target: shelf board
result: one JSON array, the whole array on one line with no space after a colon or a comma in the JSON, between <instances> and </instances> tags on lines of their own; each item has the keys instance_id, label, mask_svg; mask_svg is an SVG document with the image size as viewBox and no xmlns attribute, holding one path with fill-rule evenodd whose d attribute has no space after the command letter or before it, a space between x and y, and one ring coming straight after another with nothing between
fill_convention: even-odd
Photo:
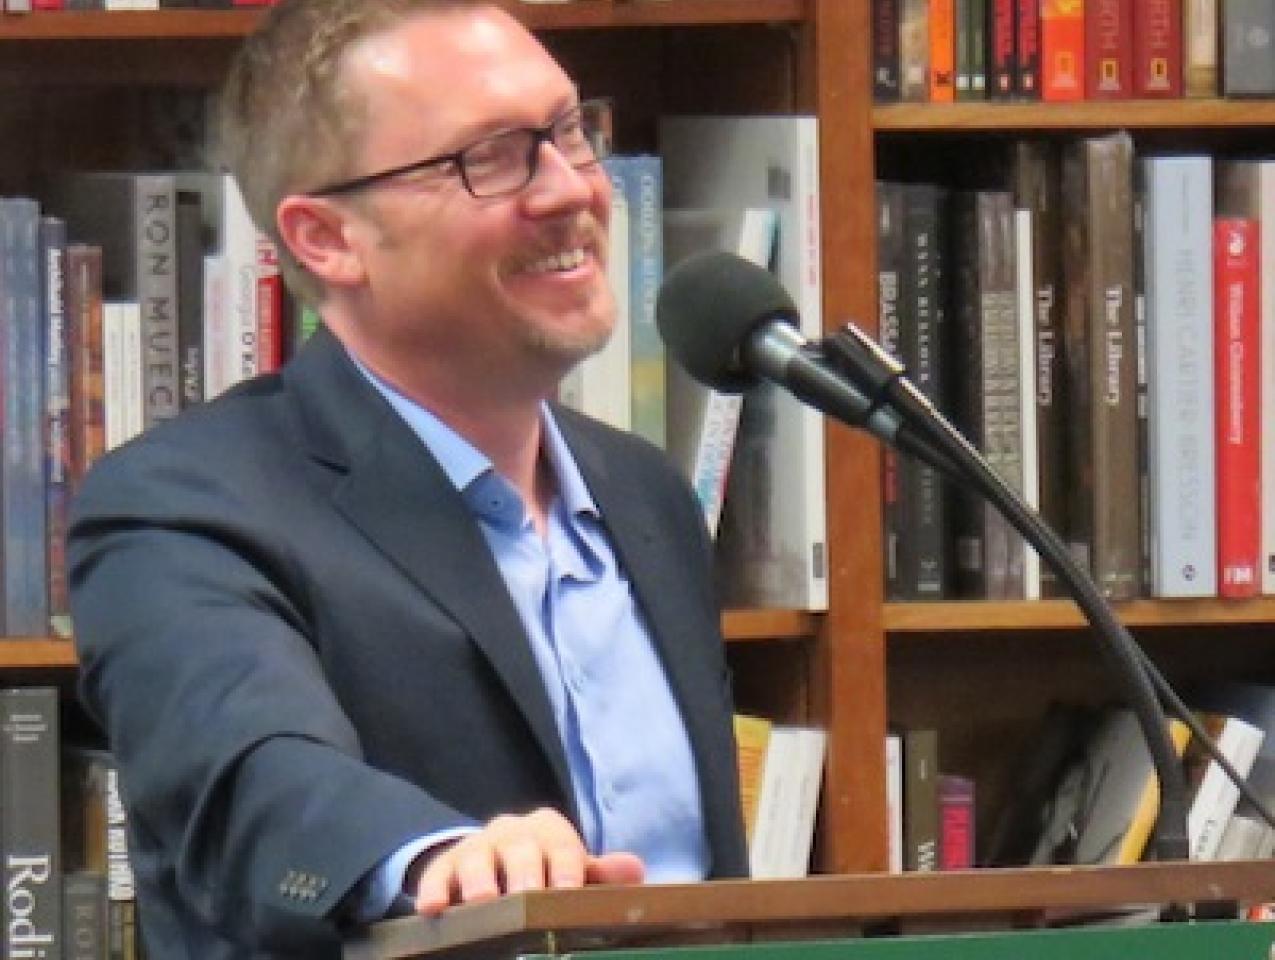
<instances>
[{"instance_id":1,"label":"shelf board","mask_svg":"<svg viewBox=\"0 0 1275 960\"><path fill-rule=\"evenodd\" d=\"M524 4L515 0L502 0L503 5L531 28L539 30L681 25L710 25L802 22L806 16L806 0L575 0L569 3ZM148 12L62 11L0 16L0 40L107 40L240 38L250 32L264 14L254 10L199 11L185 10Z\"/></svg>"},{"instance_id":2,"label":"shelf board","mask_svg":"<svg viewBox=\"0 0 1275 960\"><path fill-rule=\"evenodd\" d=\"M876 131L886 133L1049 130L1192 128L1227 128L1256 127L1275 124L1275 100L1250 100L1179 99L1062 103L965 103L943 104L918 103L879 105L872 109L872 122Z\"/></svg>"},{"instance_id":3,"label":"shelf board","mask_svg":"<svg viewBox=\"0 0 1275 960\"><path fill-rule=\"evenodd\" d=\"M742 642L810 638L816 631L819 615L807 611L791 610L730 610L722 614L722 631L728 642Z\"/></svg>"},{"instance_id":4,"label":"shelf board","mask_svg":"<svg viewBox=\"0 0 1275 960\"><path fill-rule=\"evenodd\" d=\"M40 638L9 637L0 639L0 669L16 669L20 668L43 669L51 668L58 669L75 667L77 662L73 644L70 640Z\"/></svg>"},{"instance_id":5,"label":"shelf board","mask_svg":"<svg viewBox=\"0 0 1275 960\"><path fill-rule=\"evenodd\" d=\"M893 634L900 634L1063 629L1086 626L1085 619L1073 602L1062 600L1025 602L980 602L900 603L887 604L884 613L885 630ZM1254 624L1275 622L1275 596L1249 600L1140 600L1114 604L1119 620L1131 627L1180 626L1210 626L1226 624Z\"/></svg>"}]
</instances>

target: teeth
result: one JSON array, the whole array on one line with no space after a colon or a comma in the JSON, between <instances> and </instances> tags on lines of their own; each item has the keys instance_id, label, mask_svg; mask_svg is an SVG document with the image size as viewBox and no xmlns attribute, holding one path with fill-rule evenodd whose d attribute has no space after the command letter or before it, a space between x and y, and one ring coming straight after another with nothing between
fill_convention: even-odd
<instances>
[{"instance_id":1,"label":"teeth","mask_svg":"<svg viewBox=\"0 0 1275 960\"><path fill-rule=\"evenodd\" d=\"M527 265L527 272L534 274L569 270L579 266L585 261L585 252L583 248L577 248L567 251L563 251Z\"/></svg>"}]
</instances>

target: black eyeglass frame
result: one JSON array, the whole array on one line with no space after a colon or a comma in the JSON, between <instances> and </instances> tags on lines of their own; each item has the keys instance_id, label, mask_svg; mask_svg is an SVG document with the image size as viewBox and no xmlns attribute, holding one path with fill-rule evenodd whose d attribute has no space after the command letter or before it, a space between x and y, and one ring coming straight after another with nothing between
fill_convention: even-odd
<instances>
[{"instance_id":1,"label":"black eyeglass frame","mask_svg":"<svg viewBox=\"0 0 1275 960\"><path fill-rule=\"evenodd\" d=\"M537 173L541 145L550 142L557 150L556 133L564 122L577 117L592 148L592 157L585 163L570 162L574 169L586 169L604 160L610 154L610 136L609 123L605 121L596 125L596 129L587 129L584 119L597 111L598 115L609 118L611 102L608 98L590 98L581 101L542 127L521 127L505 129L482 138L455 151L330 184L304 192L309 197L333 197L355 192L404 175L452 163L467 192L478 200L516 193L533 180ZM490 193L479 193L475 191L468 174L465 155L476 148L511 134L528 134L532 136L526 161L526 178L516 186Z\"/></svg>"}]
</instances>

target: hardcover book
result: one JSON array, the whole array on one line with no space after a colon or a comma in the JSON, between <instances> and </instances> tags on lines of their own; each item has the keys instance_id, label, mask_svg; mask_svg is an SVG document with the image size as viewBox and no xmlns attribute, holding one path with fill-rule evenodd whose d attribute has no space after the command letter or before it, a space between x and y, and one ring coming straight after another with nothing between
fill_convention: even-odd
<instances>
[{"instance_id":1,"label":"hardcover book","mask_svg":"<svg viewBox=\"0 0 1275 960\"><path fill-rule=\"evenodd\" d=\"M1087 0L1085 11L1085 95L1088 100L1128 99L1133 95L1133 36L1134 0Z\"/></svg>"},{"instance_id":2,"label":"hardcover book","mask_svg":"<svg viewBox=\"0 0 1275 960\"><path fill-rule=\"evenodd\" d=\"M900 100L912 102L924 102L928 100L930 88L930 62L929 0L900 0L900 42L899 51L901 84L900 89Z\"/></svg>"},{"instance_id":3,"label":"hardcover book","mask_svg":"<svg viewBox=\"0 0 1275 960\"><path fill-rule=\"evenodd\" d=\"M1275 5L1268 0L1227 0L1222 5L1221 41L1222 45L1222 94L1227 97L1275 97Z\"/></svg>"},{"instance_id":4,"label":"hardcover book","mask_svg":"<svg viewBox=\"0 0 1275 960\"><path fill-rule=\"evenodd\" d=\"M897 102L900 98L900 7L903 0L873 0L873 95L876 102L883 103Z\"/></svg>"},{"instance_id":5,"label":"hardcover book","mask_svg":"<svg viewBox=\"0 0 1275 960\"><path fill-rule=\"evenodd\" d=\"M1216 501L1214 463L1213 290L1212 250L1213 176L1211 156L1147 156L1140 161L1145 188L1143 244L1147 338L1149 518L1151 593L1159 597L1210 597L1217 593Z\"/></svg>"},{"instance_id":6,"label":"hardcover book","mask_svg":"<svg viewBox=\"0 0 1275 960\"><path fill-rule=\"evenodd\" d=\"M1262 366L1259 377L1260 407L1265 410L1275 410L1275 159L1224 159L1217 163L1217 213L1227 216L1239 216L1255 220L1258 224L1260 357ZM1262 416L1260 420L1259 467L1262 500L1259 512L1261 520L1261 593L1275 595L1275 416Z\"/></svg>"},{"instance_id":7,"label":"hardcover book","mask_svg":"<svg viewBox=\"0 0 1275 960\"><path fill-rule=\"evenodd\" d=\"M1140 0L1134 4L1133 29L1133 93L1139 98L1177 98L1183 95L1183 45L1182 0Z\"/></svg>"},{"instance_id":8,"label":"hardcover book","mask_svg":"<svg viewBox=\"0 0 1275 960\"><path fill-rule=\"evenodd\" d=\"M0 689L0 843L4 859L5 898L3 903L4 953L5 958L37 957L46 960L60 960L62 941L60 825L58 820L59 798L59 755L58 694L54 687Z\"/></svg>"},{"instance_id":9,"label":"hardcover book","mask_svg":"<svg viewBox=\"0 0 1275 960\"><path fill-rule=\"evenodd\" d=\"M1219 31L1222 4L1220 0L1183 0L1183 56L1184 96L1196 98L1209 98L1217 96L1219 89L1218 61L1220 44Z\"/></svg>"},{"instance_id":10,"label":"hardcover book","mask_svg":"<svg viewBox=\"0 0 1275 960\"><path fill-rule=\"evenodd\" d=\"M66 224L57 217L41 217L39 232L45 356L44 436L48 603L50 631L55 635L69 638L71 630L68 591L65 568L65 539L69 521L72 456L70 429L70 375L71 355L70 328L66 316Z\"/></svg>"},{"instance_id":11,"label":"hardcover book","mask_svg":"<svg viewBox=\"0 0 1275 960\"><path fill-rule=\"evenodd\" d=\"M1076 141L1065 148L1063 165L1065 314L1064 325L1071 408L1072 499L1069 514L1069 534L1074 555L1089 565L1098 588L1110 599L1130 599L1140 594L1142 565L1136 390L1136 342L1133 281L1133 150L1131 137L1122 133Z\"/></svg>"},{"instance_id":12,"label":"hardcover book","mask_svg":"<svg viewBox=\"0 0 1275 960\"><path fill-rule=\"evenodd\" d=\"M1070 101L1083 99L1085 90L1083 72L1085 52L1085 0L1041 0L1042 98L1047 101Z\"/></svg>"},{"instance_id":13,"label":"hardcover book","mask_svg":"<svg viewBox=\"0 0 1275 960\"><path fill-rule=\"evenodd\" d=\"M1260 524L1255 522L1260 508L1259 416L1259 336L1258 223L1245 217L1218 217L1214 223L1214 356L1215 360L1218 556L1218 591L1222 597L1238 598L1255 596L1259 591Z\"/></svg>"},{"instance_id":14,"label":"hardcover book","mask_svg":"<svg viewBox=\"0 0 1275 960\"><path fill-rule=\"evenodd\" d=\"M735 606L822 610L828 602L823 418L772 386L762 385L746 393L717 544L723 603ZM778 225L775 272L798 308L802 333L812 340L822 337L822 293L819 222L818 139L816 119L808 116L764 117L666 117L660 123L660 143L665 165L666 203L669 207L733 209L768 207L775 211Z\"/></svg>"}]
</instances>

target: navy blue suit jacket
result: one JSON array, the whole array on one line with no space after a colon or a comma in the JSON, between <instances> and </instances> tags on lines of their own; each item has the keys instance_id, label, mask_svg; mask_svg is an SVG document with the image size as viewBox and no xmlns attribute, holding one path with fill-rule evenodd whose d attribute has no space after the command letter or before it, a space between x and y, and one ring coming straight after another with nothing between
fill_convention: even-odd
<instances>
[{"instance_id":1,"label":"navy blue suit jacket","mask_svg":"<svg viewBox=\"0 0 1275 960\"><path fill-rule=\"evenodd\" d=\"M151 956L168 960L262 957L336 957L341 900L371 867L408 838L462 820L551 805L575 819L567 764L526 635L479 528L427 449L359 373L335 339L321 330L281 374L261 377L110 454L92 472L77 500L68 553L83 701L103 725L124 772L142 927ZM714 877L747 872L730 723L731 702L709 569L709 547L694 497L658 450L565 410L556 414L636 592L687 727L699 771Z\"/></svg>"}]
</instances>

